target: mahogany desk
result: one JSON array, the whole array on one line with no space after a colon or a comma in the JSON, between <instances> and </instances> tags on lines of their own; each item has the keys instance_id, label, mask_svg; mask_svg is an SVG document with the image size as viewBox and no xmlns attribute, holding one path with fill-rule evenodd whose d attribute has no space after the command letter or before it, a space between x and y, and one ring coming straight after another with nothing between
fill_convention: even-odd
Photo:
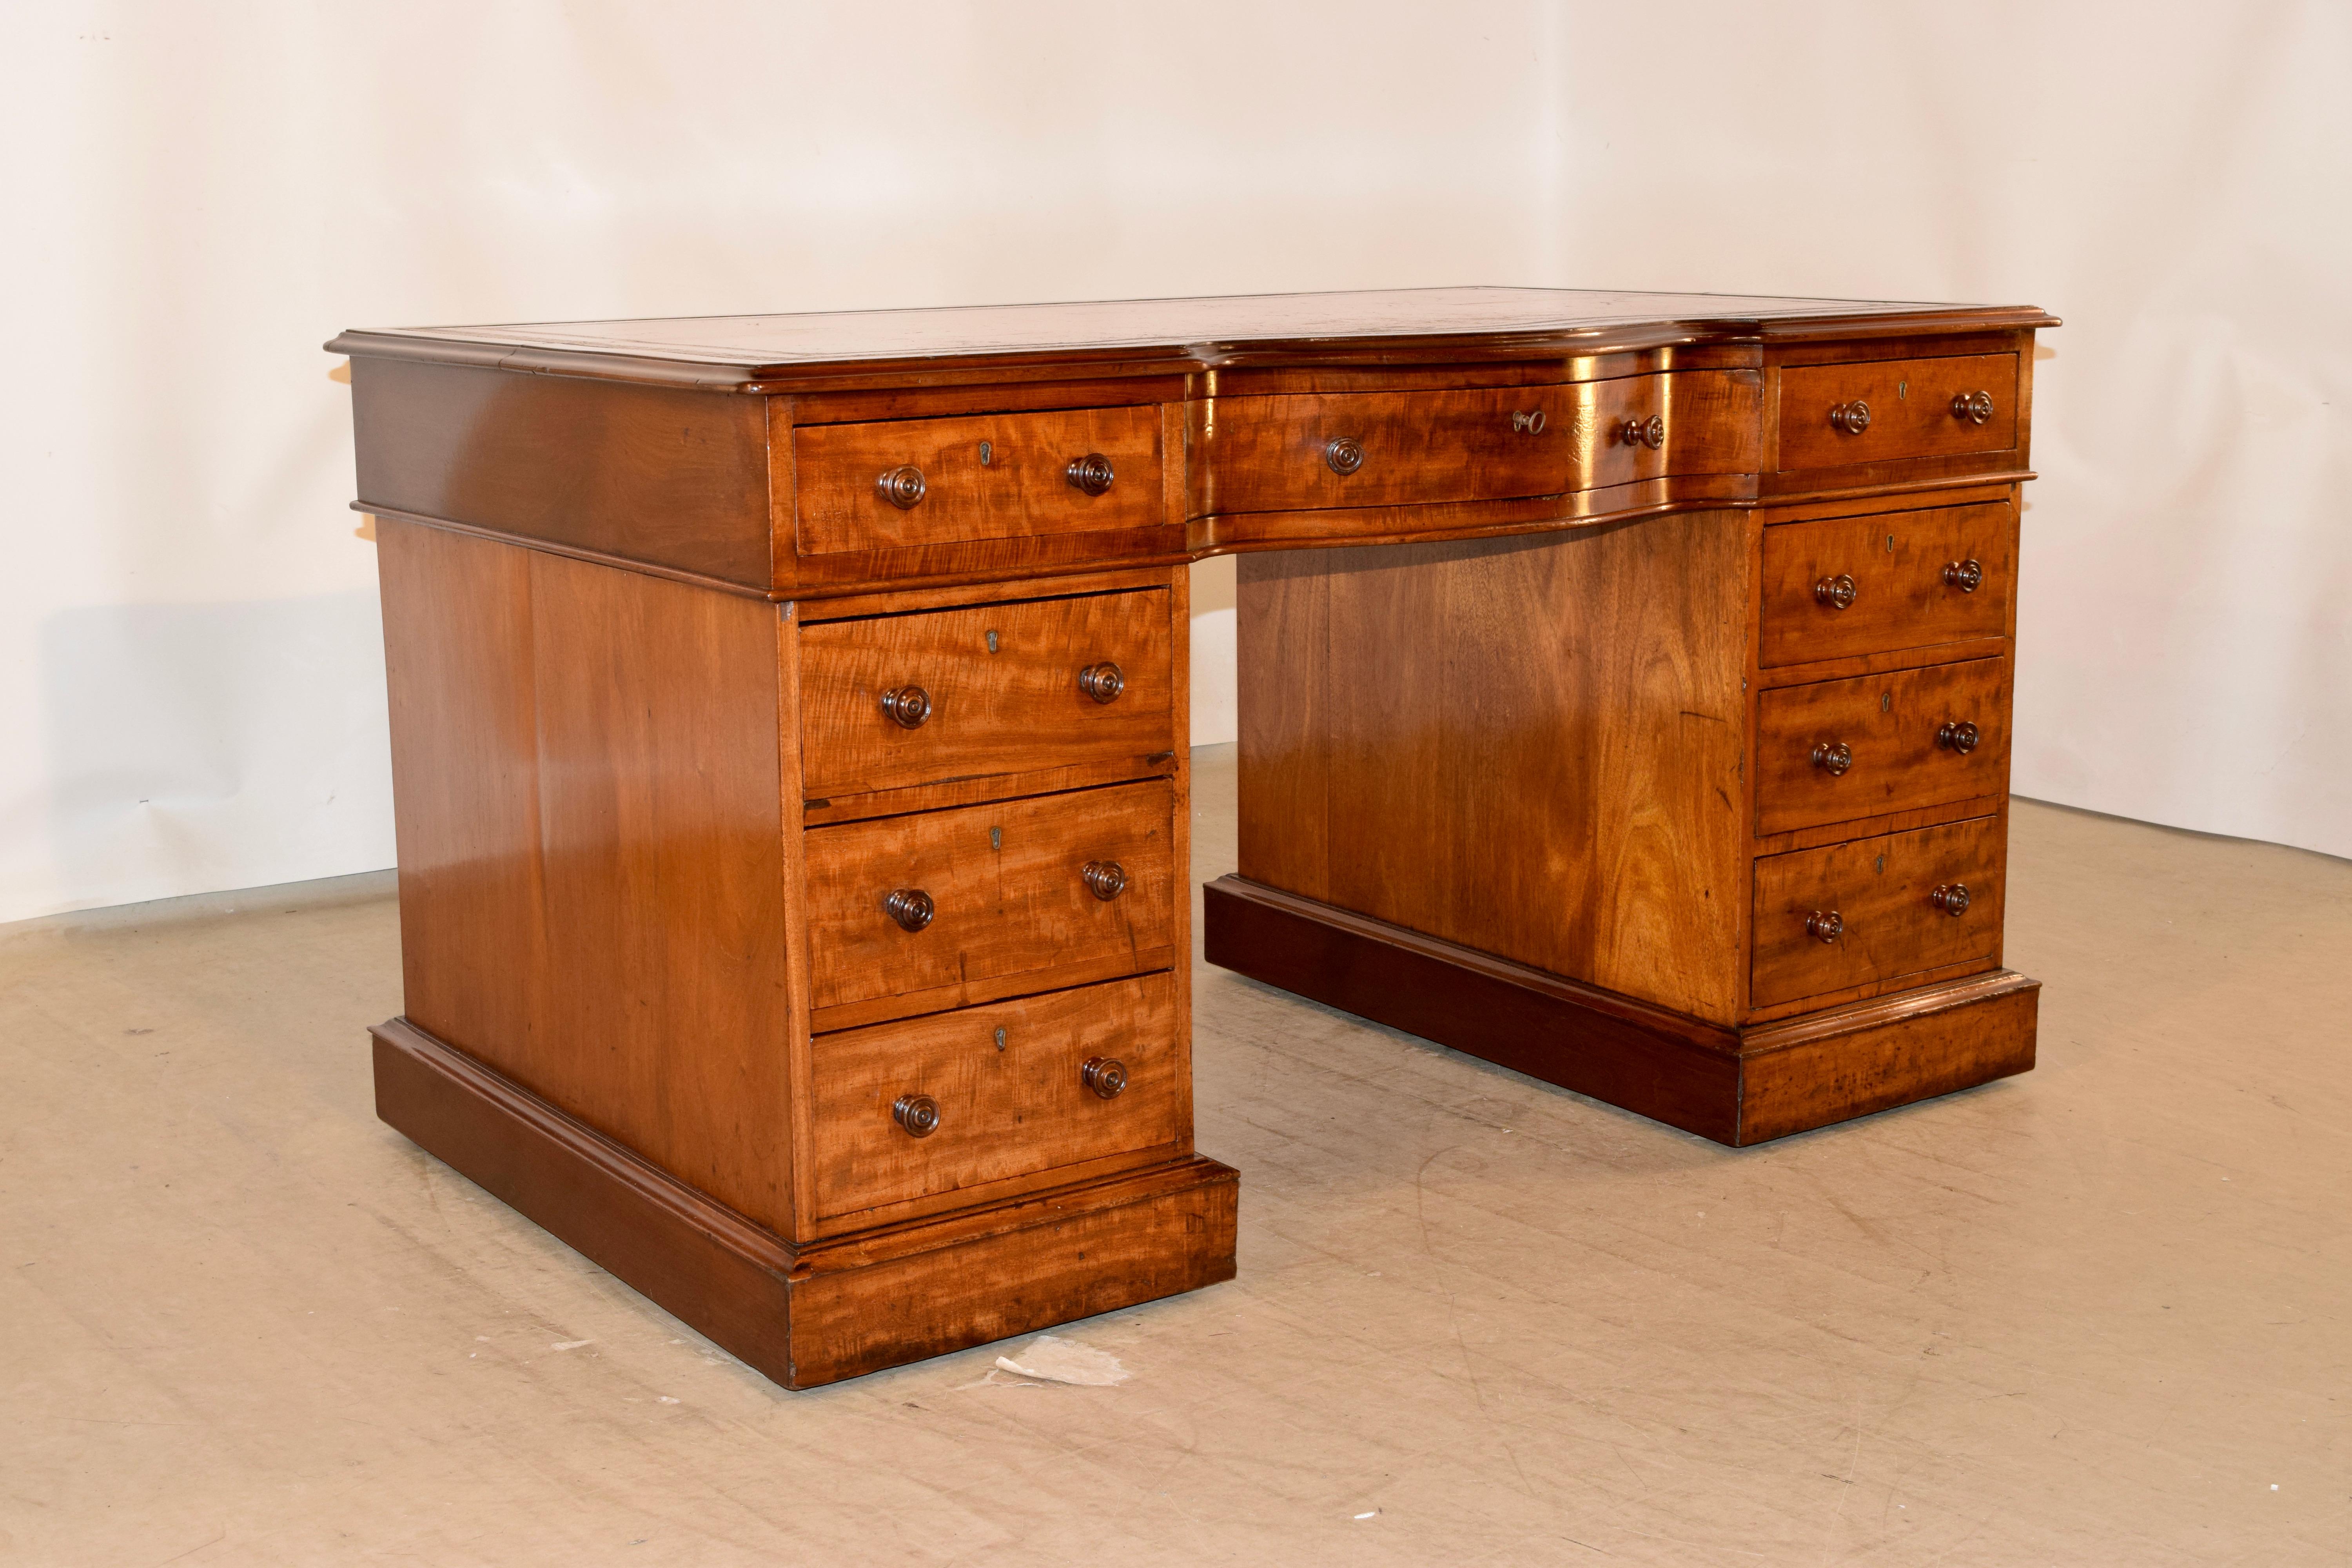
<instances>
[{"instance_id":1,"label":"mahogany desk","mask_svg":"<svg viewBox=\"0 0 2352 1568\"><path fill-rule=\"evenodd\" d=\"M779 1382L801 1388L1231 1278L1236 1173L1194 1151L1190 1068L1186 566L1240 551L1240 871L1206 889L1210 961L1733 1145L1778 1137L2031 1068L2037 985L2000 964L2014 588L2038 310L1465 288L1398 292L350 333L361 508L379 518L399 847L405 1014L374 1029L378 1110L392 1125Z\"/></svg>"}]
</instances>

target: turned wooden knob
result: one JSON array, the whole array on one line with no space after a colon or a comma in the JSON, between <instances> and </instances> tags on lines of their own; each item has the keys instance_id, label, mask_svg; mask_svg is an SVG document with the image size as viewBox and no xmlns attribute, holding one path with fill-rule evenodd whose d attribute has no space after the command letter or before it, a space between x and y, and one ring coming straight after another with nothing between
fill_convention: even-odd
<instances>
[{"instance_id":1,"label":"turned wooden knob","mask_svg":"<svg viewBox=\"0 0 2352 1568\"><path fill-rule=\"evenodd\" d=\"M919 1139L929 1136L938 1129L940 1120L940 1109L935 1100L927 1095L911 1093L899 1097L892 1106L893 1120L911 1136Z\"/></svg>"},{"instance_id":2,"label":"turned wooden knob","mask_svg":"<svg viewBox=\"0 0 2352 1568\"><path fill-rule=\"evenodd\" d=\"M1066 469L1066 479L1069 485L1089 496L1099 496L1111 488L1115 478L1112 463L1100 453L1090 453L1070 462Z\"/></svg>"},{"instance_id":3,"label":"turned wooden knob","mask_svg":"<svg viewBox=\"0 0 2352 1568\"><path fill-rule=\"evenodd\" d=\"M1115 861L1089 861L1082 868L1082 878L1090 892L1100 900L1108 901L1118 898L1127 886L1127 878L1122 867Z\"/></svg>"},{"instance_id":4,"label":"turned wooden knob","mask_svg":"<svg viewBox=\"0 0 2352 1568\"><path fill-rule=\"evenodd\" d=\"M1365 459L1365 451L1360 441L1353 437L1338 437L1328 441L1324 449L1324 460L1333 472L1344 478L1356 473L1362 466Z\"/></svg>"},{"instance_id":5,"label":"turned wooden knob","mask_svg":"<svg viewBox=\"0 0 2352 1568\"><path fill-rule=\"evenodd\" d=\"M1963 562L1948 563L1944 566L1942 575L1946 584L1965 593L1973 593L1981 585L1984 574L1981 563L1972 558Z\"/></svg>"},{"instance_id":6,"label":"turned wooden knob","mask_svg":"<svg viewBox=\"0 0 2352 1568\"><path fill-rule=\"evenodd\" d=\"M1842 741L1819 742L1812 749L1810 758L1814 765L1834 776L1843 775L1853 764L1853 754L1849 746Z\"/></svg>"},{"instance_id":7,"label":"turned wooden knob","mask_svg":"<svg viewBox=\"0 0 2352 1568\"><path fill-rule=\"evenodd\" d=\"M1116 663L1107 661L1084 667L1077 675L1078 690L1099 704L1108 704L1118 699L1124 689L1123 672Z\"/></svg>"},{"instance_id":8,"label":"turned wooden knob","mask_svg":"<svg viewBox=\"0 0 2352 1568\"><path fill-rule=\"evenodd\" d=\"M1653 415L1645 419L1631 417L1621 420L1616 427L1616 437L1622 444L1629 446L1643 446L1654 449L1662 447L1665 437L1665 426L1662 416Z\"/></svg>"},{"instance_id":9,"label":"turned wooden knob","mask_svg":"<svg viewBox=\"0 0 2352 1568\"><path fill-rule=\"evenodd\" d=\"M1971 898L1969 890L1964 884L1955 883L1935 887L1928 897L1932 906L1954 917L1963 914L1970 905Z\"/></svg>"},{"instance_id":10,"label":"turned wooden knob","mask_svg":"<svg viewBox=\"0 0 2352 1568\"><path fill-rule=\"evenodd\" d=\"M1980 742L1980 731L1973 722L1948 721L1941 725L1937 732L1937 742L1939 746L1963 755L1971 752Z\"/></svg>"},{"instance_id":11,"label":"turned wooden knob","mask_svg":"<svg viewBox=\"0 0 2352 1568\"><path fill-rule=\"evenodd\" d=\"M919 686L908 685L891 689L881 695L880 707L886 716L899 726L910 730L919 728L927 721L932 711L931 700L927 690Z\"/></svg>"},{"instance_id":12,"label":"turned wooden knob","mask_svg":"<svg viewBox=\"0 0 2352 1568\"><path fill-rule=\"evenodd\" d=\"M1841 913L1835 910L1814 911L1808 915L1805 925L1807 934L1825 943L1834 943L1843 932L1843 921Z\"/></svg>"},{"instance_id":13,"label":"turned wooden knob","mask_svg":"<svg viewBox=\"0 0 2352 1568\"><path fill-rule=\"evenodd\" d=\"M883 900L883 910L908 932L919 932L930 923L935 915L935 905L928 892L919 889L896 889Z\"/></svg>"},{"instance_id":14,"label":"turned wooden knob","mask_svg":"<svg viewBox=\"0 0 2352 1568\"><path fill-rule=\"evenodd\" d=\"M911 509L924 499L927 486L921 469L909 464L886 469L877 479L877 490L883 500L901 510Z\"/></svg>"},{"instance_id":15,"label":"turned wooden knob","mask_svg":"<svg viewBox=\"0 0 2352 1568\"><path fill-rule=\"evenodd\" d=\"M1848 435L1862 435L1869 426L1873 418L1867 401L1855 400L1833 405L1829 411L1829 421L1833 427Z\"/></svg>"},{"instance_id":16,"label":"turned wooden knob","mask_svg":"<svg viewBox=\"0 0 2352 1568\"><path fill-rule=\"evenodd\" d=\"M1987 424L1994 413L1993 399L1989 391L1979 391L1973 394L1955 394L1951 403L1951 412L1956 418L1979 426Z\"/></svg>"},{"instance_id":17,"label":"turned wooden knob","mask_svg":"<svg viewBox=\"0 0 2352 1568\"><path fill-rule=\"evenodd\" d=\"M1097 1057L1087 1059L1081 1067L1081 1083L1098 1097L1106 1100L1116 1098L1128 1085L1128 1075L1124 1064L1114 1058Z\"/></svg>"},{"instance_id":18,"label":"turned wooden knob","mask_svg":"<svg viewBox=\"0 0 2352 1568\"><path fill-rule=\"evenodd\" d=\"M1823 579L1816 584L1814 591L1817 603L1839 612L1848 608L1855 602L1858 591L1856 582L1850 574L1841 574L1836 576Z\"/></svg>"}]
</instances>

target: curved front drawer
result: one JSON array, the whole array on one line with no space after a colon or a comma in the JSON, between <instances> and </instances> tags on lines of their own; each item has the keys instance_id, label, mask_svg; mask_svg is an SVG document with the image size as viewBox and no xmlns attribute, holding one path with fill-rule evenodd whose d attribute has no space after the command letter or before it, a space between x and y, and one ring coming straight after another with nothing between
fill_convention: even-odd
<instances>
[{"instance_id":1,"label":"curved front drawer","mask_svg":"<svg viewBox=\"0 0 2352 1568\"><path fill-rule=\"evenodd\" d=\"M813 1027L822 1030L972 1004L1010 994L1167 967L1173 962L1172 785L1152 782L812 828L804 836L810 912ZM887 907L898 892L923 894L932 913L918 929L908 930ZM1117 866L1123 886L1113 898L1099 898L1086 876L1089 866Z\"/></svg>"},{"instance_id":2,"label":"curved front drawer","mask_svg":"<svg viewBox=\"0 0 2352 1568\"><path fill-rule=\"evenodd\" d=\"M815 1037L813 1043L817 1213L825 1218L950 1194L1080 1163L1158 1157L1191 1138L1188 1058L1177 1039L1173 979L1161 973ZM919 1094L937 1107L936 1128L919 1139L894 1119L894 1105ZM1081 1077L1086 1063L1097 1058L1118 1061L1126 1079L1116 1098L1103 1099Z\"/></svg>"},{"instance_id":3,"label":"curved front drawer","mask_svg":"<svg viewBox=\"0 0 2352 1568\"><path fill-rule=\"evenodd\" d=\"M1750 1005L1762 1007L1929 971L1994 961L2000 951L2005 876L2001 818L1990 816L1927 829L1862 839L1832 847L1760 858L1756 862ZM1966 889L1966 906L1952 913L1955 889Z\"/></svg>"}]
</instances>

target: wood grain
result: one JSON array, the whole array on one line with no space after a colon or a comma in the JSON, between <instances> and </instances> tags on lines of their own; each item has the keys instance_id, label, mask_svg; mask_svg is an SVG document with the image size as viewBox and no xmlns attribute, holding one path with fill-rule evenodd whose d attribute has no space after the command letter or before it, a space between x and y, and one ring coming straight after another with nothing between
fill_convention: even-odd
<instances>
[{"instance_id":1,"label":"wood grain","mask_svg":"<svg viewBox=\"0 0 2352 1568\"><path fill-rule=\"evenodd\" d=\"M934 1207L1001 1198L1013 1189L1051 1182L1061 1168L1091 1163L1096 1170L1146 1163L1191 1152L1189 1043L1176 1036L1175 977L1161 973L817 1037L814 1043L819 1218L828 1220L888 1208L892 1218L925 1199ZM938 1131L919 1140L893 1121L892 1104L906 1094L928 1094L940 1107ZM1102 1100L1080 1080L1080 1067L1095 1057L1116 1058L1128 1069L1128 1086L1115 1100Z\"/></svg>"},{"instance_id":2,"label":"wood grain","mask_svg":"<svg viewBox=\"0 0 2352 1568\"><path fill-rule=\"evenodd\" d=\"M1702 1017L1728 1022L1737 1015L1746 846L1740 809L1747 561L1746 522L1735 513L1679 516L1569 537L1316 552L1271 569L1243 561L1244 620L1251 625L1241 676L1241 874L1422 932Z\"/></svg>"},{"instance_id":3,"label":"wood grain","mask_svg":"<svg viewBox=\"0 0 2352 1568\"><path fill-rule=\"evenodd\" d=\"M1147 783L808 830L805 837L812 933L814 1005L821 1011L854 1003L899 1001L901 1014L966 1005L1047 985L1033 979L1071 964L1112 965L1111 974L1167 967L1173 936L1172 784ZM936 917L921 931L905 931L883 910L883 899L898 887L922 889L935 900ZM1079 876L1085 863L1114 860L1126 870L1127 889L1110 901L1095 898Z\"/></svg>"},{"instance_id":4,"label":"wood grain","mask_svg":"<svg viewBox=\"0 0 2352 1568\"><path fill-rule=\"evenodd\" d=\"M1759 834L1766 836L2006 792L2009 763L2009 663L2003 658L1965 660L1885 674L1769 689L1759 695L1756 763ZM1973 722L1980 737L1973 751L1962 753L1937 743L1938 730L1948 721ZM1847 772L1833 775L1812 761L1815 747L1832 742L1848 746L1853 761Z\"/></svg>"},{"instance_id":5,"label":"wood grain","mask_svg":"<svg viewBox=\"0 0 2352 1568\"><path fill-rule=\"evenodd\" d=\"M2007 503L1905 511L1769 527L1764 534L1762 665L1778 666L2005 635L2015 584L2018 521L2016 508ZM1819 600L1816 585L1840 576L1852 576L1856 589L1853 603L1841 611ZM1981 585L1969 593L1945 581L1945 567L1972 560L1983 573Z\"/></svg>"},{"instance_id":6,"label":"wood grain","mask_svg":"<svg viewBox=\"0 0 2352 1568\"><path fill-rule=\"evenodd\" d=\"M2019 408L2019 356L2013 353L1791 366L1780 371L1778 469L1785 470L1851 465L1914 458L1997 453L2016 447ZM1873 416L1866 430L1853 435L1832 426L1827 416L1832 406L1857 400L1866 402ZM1983 426L1954 416L1950 406L1954 395L1990 392L1995 413Z\"/></svg>"},{"instance_id":7,"label":"wood grain","mask_svg":"<svg viewBox=\"0 0 2352 1568\"><path fill-rule=\"evenodd\" d=\"M1692 371L1574 384L1484 389L1214 398L1192 405L1192 515L1427 504L1552 495L1684 474L1737 473L1754 467L1760 378L1749 371ZM1326 459L1327 444L1339 437L1358 440L1365 453L1360 469L1342 476ZM1664 418L1665 443L1657 448L1619 438L1621 420Z\"/></svg>"},{"instance_id":8,"label":"wood grain","mask_svg":"<svg viewBox=\"0 0 2352 1568\"><path fill-rule=\"evenodd\" d=\"M1237 1184L1232 1169L1193 1155L1029 1194L1007 1203L799 1247L777 1237L402 1018L372 1029L378 1113L413 1141L771 1379L798 1390L1233 1279Z\"/></svg>"},{"instance_id":9,"label":"wood grain","mask_svg":"<svg viewBox=\"0 0 2352 1568\"><path fill-rule=\"evenodd\" d=\"M1989 817L1762 858L1756 863L1752 1000L1759 1007L1950 965L1999 960L2005 883L2005 837L2001 818ZM1952 882L1967 886L1971 899L1966 912L1955 918L1928 903L1931 889ZM1822 942L1806 932L1806 920L1814 911L1837 911L1844 930L1834 942Z\"/></svg>"},{"instance_id":10,"label":"wood grain","mask_svg":"<svg viewBox=\"0 0 2352 1568\"><path fill-rule=\"evenodd\" d=\"M394 760L406 1014L420 1026L764 1226L792 1230L787 1076L794 1016L787 957L797 933L780 835L779 616L768 605L431 529L387 522L379 532Z\"/></svg>"},{"instance_id":11,"label":"wood grain","mask_svg":"<svg viewBox=\"0 0 2352 1568\"><path fill-rule=\"evenodd\" d=\"M798 550L803 555L1055 533L1083 533L1145 527L1162 521L1159 409L1147 405L809 426L793 431L798 486ZM904 464L920 468L927 486L921 500L904 510L883 499L876 488L879 475ZM1116 476L1106 492L1091 496L1067 483L1066 466L1092 453L1108 458Z\"/></svg>"},{"instance_id":12,"label":"wood grain","mask_svg":"<svg viewBox=\"0 0 2352 1568\"><path fill-rule=\"evenodd\" d=\"M1166 588L832 621L806 627L800 634L806 689L802 728L807 789L813 798L829 798L925 784L1087 765L1125 766L1132 777L1176 748ZM929 693L930 717L911 731L885 715L880 695L911 684ZM1097 702L1077 686L1080 669L1108 661L1119 667L1126 689L1109 703Z\"/></svg>"}]
</instances>

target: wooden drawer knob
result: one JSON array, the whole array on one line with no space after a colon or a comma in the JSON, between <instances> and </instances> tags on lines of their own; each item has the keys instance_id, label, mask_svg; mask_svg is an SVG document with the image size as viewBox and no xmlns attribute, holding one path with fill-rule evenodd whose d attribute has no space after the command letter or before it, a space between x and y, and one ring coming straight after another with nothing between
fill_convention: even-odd
<instances>
[{"instance_id":1,"label":"wooden drawer knob","mask_svg":"<svg viewBox=\"0 0 2352 1568\"><path fill-rule=\"evenodd\" d=\"M940 1120L940 1109L935 1100L926 1094L907 1094L899 1097L893 1105L892 1113L894 1121L911 1136L919 1139L929 1136L938 1129Z\"/></svg>"},{"instance_id":2,"label":"wooden drawer knob","mask_svg":"<svg viewBox=\"0 0 2352 1568\"><path fill-rule=\"evenodd\" d=\"M1083 867L1081 875L1088 889L1098 900L1108 901L1118 897L1127 886L1127 879L1122 867L1114 861L1089 861Z\"/></svg>"},{"instance_id":3,"label":"wooden drawer knob","mask_svg":"<svg viewBox=\"0 0 2352 1568\"><path fill-rule=\"evenodd\" d=\"M1842 611L1850 607L1857 597L1857 584L1850 574L1841 574L1836 576L1823 579L1816 584L1814 593L1817 603L1835 610Z\"/></svg>"},{"instance_id":4,"label":"wooden drawer knob","mask_svg":"<svg viewBox=\"0 0 2352 1568\"><path fill-rule=\"evenodd\" d=\"M1328 441L1324 449L1324 460L1330 470L1343 478L1352 475L1360 469L1365 460L1365 452L1360 441L1353 437L1338 437Z\"/></svg>"},{"instance_id":5,"label":"wooden drawer knob","mask_svg":"<svg viewBox=\"0 0 2352 1568\"><path fill-rule=\"evenodd\" d=\"M1080 691L1099 704L1108 704L1117 700L1124 690L1123 672L1116 663L1107 661L1084 667L1078 673L1077 681Z\"/></svg>"},{"instance_id":6,"label":"wooden drawer knob","mask_svg":"<svg viewBox=\"0 0 2352 1568\"><path fill-rule=\"evenodd\" d=\"M883 901L884 910L908 932L919 932L932 921L936 906L928 892L919 889L898 889L889 893Z\"/></svg>"},{"instance_id":7,"label":"wooden drawer knob","mask_svg":"<svg viewBox=\"0 0 2352 1568\"><path fill-rule=\"evenodd\" d=\"M1115 476L1111 461L1099 453L1090 453L1070 462L1066 469L1066 479L1069 485L1088 496L1100 496L1112 487Z\"/></svg>"},{"instance_id":8,"label":"wooden drawer knob","mask_svg":"<svg viewBox=\"0 0 2352 1568\"><path fill-rule=\"evenodd\" d=\"M931 715L932 704L927 690L919 686L910 685L894 688L883 693L880 701L881 710L887 718L901 727L909 730L919 728Z\"/></svg>"},{"instance_id":9,"label":"wooden drawer knob","mask_svg":"<svg viewBox=\"0 0 2352 1568\"><path fill-rule=\"evenodd\" d=\"M1832 427L1845 434L1858 436L1865 432L1871 424L1872 413L1866 401L1856 400L1833 405L1829 411L1829 420Z\"/></svg>"},{"instance_id":10,"label":"wooden drawer knob","mask_svg":"<svg viewBox=\"0 0 2352 1568\"><path fill-rule=\"evenodd\" d=\"M1971 893L1964 884L1955 883L1935 887L1928 897L1932 906L1953 917L1963 915L1971 903Z\"/></svg>"},{"instance_id":11,"label":"wooden drawer knob","mask_svg":"<svg viewBox=\"0 0 2352 1568\"><path fill-rule=\"evenodd\" d=\"M1986 425L1995 413L1993 400L1989 391L1979 391L1972 394L1955 394L1951 405L1951 412L1956 418L1979 426Z\"/></svg>"},{"instance_id":12,"label":"wooden drawer knob","mask_svg":"<svg viewBox=\"0 0 2352 1568\"><path fill-rule=\"evenodd\" d=\"M1944 566L1942 574L1945 584L1964 593L1974 593L1982 584L1984 574L1980 563L1973 559L1948 563Z\"/></svg>"},{"instance_id":13,"label":"wooden drawer knob","mask_svg":"<svg viewBox=\"0 0 2352 1568\"><path fill-rule=\"evenodd\" d=\"M1834 943L1842 934L1843 929L1842 914L1835 910L1811 912L1804 924L1807 934L1825 943Z\"/></svg>"},{"instance_id":14,"label":"wooden drawer knob","mask_svg":"<svg viewBox=\"0 0 2352 1568\"><path fill-rule=\"evenodd\" d=\"M1972 752L1980 742L1980 731L1973 722L1948 721L1939 727L1936 737L1938 746L1964 755Z\"/></svg>"},{"instance_id":15,"label":"wooden drawer knob","mask_svg":"<svg viewBox=\"0 0 2352 1568\"><path fill-rule=\"evenodd\" d=\"M1124 1064L1114 1058L1096 1057L1087 1059L1081 1067L1081 1078L1083 1085L1102 1100L1115 1099L1128 1085L1128 1075Z\"/></svg>"},{"instance_id":16,"label":"wooden drawer knob","mask_svg":"<svg viewBox=\"0 0 2352 1568\"><path fill-rule=\"evenodd\" d=\"M1811 760L1814 765L1834 776L1843 776L1853 765L1853 754L1849 746L1843 742L1820 742L1811 750Z\"/></svg>"},{"instance_id":17,"label":"wooden drawer knob","mask_svg":"<svg viewBox=\"0 0 2352 1568\"><path fill-rule=\"evenodd\" d=\"M1665 426L1662 416L1654 415L1645 419L1628 417L1618 423L1615 433L1617 440L1625 446L1644 446L1654 450L1662 447L1665 437Z\"/></svg>"},{"instance_id":18,"label":"wooden drawer knob","mask_svg":"<svg viewBox=\"0 0 2352 1568\"><path fill-rule=\"evenodd\" d=\"M877 490L883 500L901 510L910 510L925 498L926 483L921 469L909 464L886 469L877 479Z\"/></svg>"}]
</instances>

